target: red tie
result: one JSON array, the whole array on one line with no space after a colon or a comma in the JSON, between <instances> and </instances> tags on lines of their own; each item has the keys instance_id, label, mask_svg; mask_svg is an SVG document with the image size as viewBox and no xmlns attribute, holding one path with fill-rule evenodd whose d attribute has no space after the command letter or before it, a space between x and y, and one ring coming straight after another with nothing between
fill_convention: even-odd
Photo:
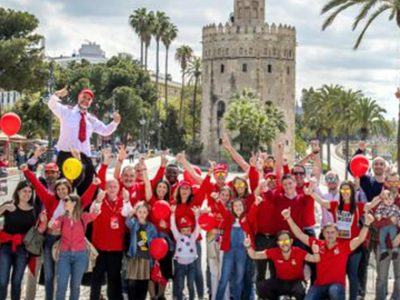
<instances>
[{"instance_id":1,"label":"red tie","mask_svg":"<svg viewBox=\"0 0 400 300\"><path fill-rule=\"evenodd\" d=\"M79 127L79 139L81 143L85 141L86 139L86 127L85 112L80 112L81 116Z\"/></svg>"}]
</instances>

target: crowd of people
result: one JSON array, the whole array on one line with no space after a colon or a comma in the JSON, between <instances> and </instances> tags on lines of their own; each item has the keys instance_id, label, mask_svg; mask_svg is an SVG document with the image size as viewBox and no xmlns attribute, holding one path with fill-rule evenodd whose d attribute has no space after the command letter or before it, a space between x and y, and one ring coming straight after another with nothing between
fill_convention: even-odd
<instances>
[{"instance_id":1,"label":"crowd of people","mask_svg":"<svg viewBox=\"0 0 400 300\"><path fill-rule=\"evenodd\" d=\"M101 165L96 169L90 156L90 139L93 132L106 136L113 133L121 121L120 114L114 113L112 122L106 125L87 112L95 98L91 90L83 89L74 108L63 105L60 100L68 94L67 89L61 89L51 97L48 106L60 121L57 161L44 164L44 177L37 177L36 172L44 151L41 147L20 167L26 179L18 183L11 200L0 205L0 215L5 219L0 235L0 300L5 300L11 285L11 300L21 299L22 281L26 275L26 299L34 299L38 282L42 281L45 287L45 299L65 300L68 288L70 300L79 300L81 284L90 285L90 300L103 299L101 288L105 285L108 299L207 299L260 299L277 300L282 296L310 300L330 300L361 299L365 297L369 262L372 253L377 260L376 300L400 300L400 261L398 257L400 238L398 231L400 214L399 175L391 171L386 161L380 157L373 158L371 172L353 180L340 182L338 174L330 170L323 178L318 142L313 141L310 155L290 166L284 157L284 144L278 144L275 156L264 153L254 154L247 163L233 147L225 135L222 145L244 172L228 181L229 169L226 163L210 161L206 176L195 170L182 152L171 163L163 152L158 170L153 178L149 178L144 156L135 164L125 164L130 154L123 145L118 150L113 177L107 171L114 155L108 148L103 151ZM78 159L84 168L76 180L67 180L63 173L63 162L72 157ZM165 241L168 249L162 258L155 259L151 243L160 238ZM394 273L393 291L388 290L388 272L392 264ZM39 256L32 241L43 237ZM169 216L160 218L160 209L166 202ZM366 153L366 143L360 142L357 154ZM169 283L172 287L171 297L164 294ZM307 174L306 164L312 162L311 174ZM188 175L181 179L180 166ZM324 179L327 191L320 184Z\"/></svg>"}]
</instances>

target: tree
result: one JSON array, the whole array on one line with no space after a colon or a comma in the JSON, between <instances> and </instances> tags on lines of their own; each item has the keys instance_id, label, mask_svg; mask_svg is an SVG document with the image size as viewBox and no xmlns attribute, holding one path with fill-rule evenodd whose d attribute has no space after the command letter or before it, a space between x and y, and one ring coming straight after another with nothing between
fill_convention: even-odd
<instances>
[{"instance_id":1,"label":"tree","mask_svg":"<svg viewBox=\"0 0 400 300\"><path fill-rule=\"evenodd\" d=\"M151 42L153 29L155 21L155 17L154 12L150 11L147 15L145 19L145 24L143 34L143 38L145 49L144 58L144 62L145 70L149 69L148 68L148 51Z\"/></svg>"},{"instance_id":2,"label":"tree","mask_svg":"<svg viewBox=\"0 0 400 300\"><path fill-rule=\"evenodd\" d=\"M233 96L227 111L224 116L224 122L226 127L235 138L232 140L240 145L240 150L244 155L245 157L249 157L250 153L257 150L260 146L270 144L276 137L279 132L283 132L287 125L284 123L283 114L276 112L272 104L271 103L267 109L265 108L256 94L251 91L245 89ZM271 114L272 110L275 112Z\"/></svg>"},{"instance_id":3,"label":"tree","mask_svg":"<svg viewBox=\"0 0 400 300\"><path fill-rule=\"evenodd\" d=\"M386 113L386 110L379 106L376 101L369 98L361 97L352 108L352 113L351 122L354 126L360 130L360 136L361 140L366 140L370 134L375 134L379 132L382 132L382 128L387 126L383 113Z\"/></svg>"},{"instance_id":4,"label":"tree","mask_svg":"<svg viewBox=\"0 0 400 300\"><path fill-rule=\"evenodd\" d=\"M187 71L189 78L189 83L194 83L193 99L192 104L192 140L193 144L195 142L196 130L196 99L198 91L198 86L200 83L202 72L202 61L200 57L194 56L192 61L190 61L188 67Z\"/></svg>"},{"instance_id":5,"label":"tree","mask_svg":"<svg viewBox=\"0 0 400 300\"><path fill-rule=\"evenodd\" d=\"M26 12L20 12L9 9L0 8L0 88L7 90L15 90L21 92L35 92L44 88L46 83L48 74L47 67L43 60L44 54L42 45L43 37L36 33L39 23L38 19L33 15Z\"/></svg>"},{"instance_id":6,"label":"tree","mask_svg":"<svg viewBox=\"0 0 400 300\"><path fill-rule=\"evenodd\" d=\"M181 88L181 96L179 112L179 127L182 127L182 112L183 106L184 92L185 78L187 66L193 55L193 51L191 47L186 45L181 45L176 51L175 57L176 61L180 64L181 70L181 81L182 79Z\"/></svg>"},{"instance_id":7,"label":"tree","mask_svg":"<svg viewBox=\"0 0 400 300\"><path fill-rule=\"evenodd\" d=\"M373 0L329 0L327 4L322 9L322 14L331 12L324 22L322 28L324 30L331 25L339 14L349 8L356 6L361 6L360 10L353 23L352 29L355 30L361 22L365 20L365 24L354 45L354 49L357 49L362 41L367 30L377 17L388 11L389 13L389 20L391 21L395 20L397 26L400 27L400 2L391 0L379 0L381 1Z\"/></svg>"},{"instance_id":8,"label":"tree","mask_svg":"<svg viewBox=\"0 0 400 300\"><path fill-rule=\"evenodd\" d=\"M159 73L159 51L160 41L165 32L168 27L168 25L170 20L168 16L166 16L164 12L157 11L155 14L154 19L154 23L152 29L152 33L155 39L156 43L156 83L157 91L158 93Z\"/></svg>"},{"instance_id":9,"label":"tree","mask_svg":"<svg viewBox=\"0 0 400 300\"><path fill-rule=\"evenodd\" d=\"M166 109L166 119L162 122L163 124L161 130L162 148L171 149L173 153L178 153L186 148L186 144L184 141L184 132L183 128L179 126L178 122L177 113L173 107L169 106Z\"/></svg>"},{"instance_id":10,"label":"tree","mask_svg":"<svg viewBox=\"0 0 400 300\"><path fill-rule=\"evenodd\" d=\"M144 38L146 27L147 9L145 8L140 8L136 10L135 9L134 13L129 16L129 23L132 28L139 37L140 41L140 60L142 67L144 64Z\"/></svg>"},{"instance_id":11,"label":"tree","mask_svg":"<svg viewBox=\"0 0 400 300\"><path fill-rule=\"evenodd\" d=\"M168 105L168 75L169 77L168 71L169 51L170 46L173 41L177 38L178 30L175 24L170 23L169 22L161 38L166 50L165 55L166 55L165 60L165 87L164 85L165 93L165 107L169 106Z\"/></svg>"}]
</instances>

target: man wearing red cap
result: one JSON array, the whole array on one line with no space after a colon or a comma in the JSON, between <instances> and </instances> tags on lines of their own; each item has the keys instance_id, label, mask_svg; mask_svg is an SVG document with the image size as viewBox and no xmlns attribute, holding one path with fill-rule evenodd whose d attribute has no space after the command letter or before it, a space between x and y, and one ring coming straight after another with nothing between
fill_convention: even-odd
<instances>
[{"instance_id":1,"label":"man wearing red cap","mask_svg":"<svg viewBox=\"0 0 400 300\"><path fill-rule=\"evenodd\" d=\"M94 93L89 89L84 89L79 93L77 106L69 107L60 103L60 98L68 97L68 91L66 87L64 88L56 92L51 97L48 103L50 110L56 115L60 122L60 134L56 148L58 149L57 165L62 169L63 162L72 156L71 149L74 149L80 152L81 160L84 167L84 176L79 180L79 185L77 186L78 194L82 195L92 181L95 171L90 156L90 140L93 133L94 132L102 136L110 136L116 129L121 120L119 113L115 112L113 115L113 121L107 125L100 121L94 116L88 113L88 111L94 99Z\"/></svg>"}]
</instances>

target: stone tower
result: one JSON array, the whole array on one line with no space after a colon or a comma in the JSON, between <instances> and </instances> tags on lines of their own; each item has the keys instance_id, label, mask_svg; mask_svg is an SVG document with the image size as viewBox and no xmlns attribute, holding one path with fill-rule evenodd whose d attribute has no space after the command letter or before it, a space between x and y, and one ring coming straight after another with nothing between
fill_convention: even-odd
<instances>
[{"instance_id":1,"label":"stone tower","mask_svg":"<svg viewBox=\"0 0 400 300\"><path fill-rule=\"evenodd\" d=\"M212 159L218 159L221 148L219 141L223 127L222 119L232 95L236 92L246 88L256 92L263 103L273 103L284 113L287 126L286 133L278 138L286 141L286 157L294 158L295 117L295 89L296 67L296 32L294 27L283 25L278 25L265 23L265 0L234 0L234 12L227 23L217 25L213 24L205 26L202 33L203 53L203 73L201 125L201 140L204 146L203 160Z\"/></svg>"}]
</instances>

